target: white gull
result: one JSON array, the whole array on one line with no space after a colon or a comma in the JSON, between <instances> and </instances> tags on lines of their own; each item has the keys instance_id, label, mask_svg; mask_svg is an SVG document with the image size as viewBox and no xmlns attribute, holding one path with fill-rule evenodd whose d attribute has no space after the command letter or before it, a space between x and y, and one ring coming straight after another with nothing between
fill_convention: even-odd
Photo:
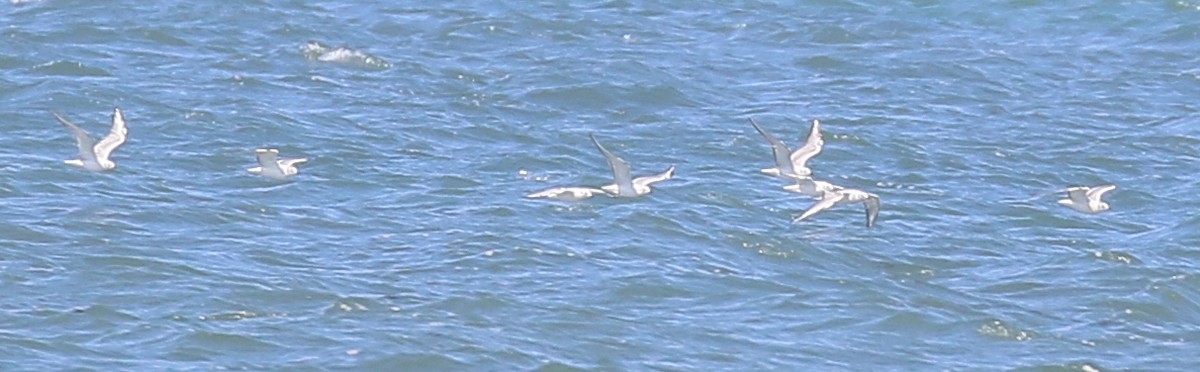
<instances>
[{"instance_id":1,"label":"white gull","mask_svg":"<svg viewBox=\"0 0 1200 372\"><path fill-rule=\"evenodd\" d=\"M90 171L102 171L114 169L117 165L109 159L112 152L126 141L128 130L122 113L117 107L112 114L112 126L108 134L98 142L85 131L56 113L52 113L57 120L71 130L79 151L79 159L66 160L65 164L81 167Z\"/></svg>"},{"instance_id":2,"label":"white gull","mask_svg":"<svg viewBox=\"0 0 1200 372\"><path fill-rule=\"evenodd\" d=\"M1081 212L1094 214L1111 209L1109 205L1101 200L1104 194L1115 189L1117 185L1106 185L1094 187L1072 187L1065 190L1069 198L1057 201L1059 204Z\"/></svg>"},{"instance_id":3,"label":"white gull","mask_svg":"<svg viewBox=\"0 0 1200 372\"><path fill-rule=\"evenodd\" d=\"M605 157L613 173L614 180L614 184L606 185L600 188L615 197L630 197L646 195L652 192L651 184L664 181L673 177L675 169L674 165L670 166L667 170L654 175L632 178L630 166L627 162L613 154L601 145L596 139L594 135L589 135L593 142Z\"/></svg>"},{"instance_id":4,"label":"white gull","mask_svg":"<svg viewBox=\"0 0 1200 372\"><path fill-rule=\"evenodd\" d=\"M665 172L647 176L632 178L629 164L609 151L598 142L593 135L589 135L592 141L605 157L613 173L614 183L597 188L591 187L557 187L526 195L525 197L535 199L541 198L568 201L577 201L587 199L597 195L607 195L613 197L629 197L646 195L652 192L651 185L671 178L674 174L675 168L672 164Z\"/></svg>"},{"instance_id":5,"label":"white gull","mask_svg":"<svg viewBox=\"0 0 1200 372\"><path fill-rule=\"evenodd\" d=\"M808 176L812 174L811 169L807 167L807 162L821 152L824 143L820 129L820 124L818 120L813 120L810 132L804 145L792 151L782 142L763 129L752 117L749 121L752 125L770 144L775 162L775 167L763 169L760 172L773 176L789 179L797 177Z\"/></svg>"},{"instance_id":6,"label":"white gull","mask_svg":"<svg viewBox=\"0 0 1200 372\"><path fill-rule=\"evenodd\" d=\"M307 162L307 158L298 158L282 159L278 158L278 149L256 149L255 151L258 162L260 166L247 169L248 172L268 177L273 179L284 180L296 175L298 172L297 164Z\"/></svg>"},{"instance_id":7,"label":"white gull","mask_svg":"<svg viewBox=\"0 0 1200 372\"><path fill-rule=\"evenodd\" d=\"M854 189L842 189L835 191L826 191L822 196L822 198L811 206L801 215L793 219L793 222L800 222L834 206L859 203L863 204L865 208L866 218L866 226L871 227L875 224L880 208L880 200L877 195Z\"/></svg>"}]
</instances>

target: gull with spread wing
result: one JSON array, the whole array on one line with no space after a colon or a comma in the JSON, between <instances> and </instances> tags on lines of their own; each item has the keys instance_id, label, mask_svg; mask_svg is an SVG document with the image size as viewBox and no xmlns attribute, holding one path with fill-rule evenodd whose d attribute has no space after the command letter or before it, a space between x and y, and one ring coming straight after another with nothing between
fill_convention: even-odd
<instances>
[{"instance_id":1,"label":"gull with spread wing","mask_svg":"<svg viewBox=\"0 0 1200 372\"><path fill-rule=\"evenodd\" d=\"M609 151L598 142L594 135L589 135L592 141L605 157L613 173L614 183L597 188L587 187L558 187L526 195L526 198L539 198L554 199L566 201L577 201L590 198L597 195L607 195L613 197L630 197L646 195L652 192L651 184L669 179L674 176L675 166L671 166L665 171L654 175L632 178L629 164Z\"/></svg>"},{"instance_id":2,"label":"gull with spread wing","mask_svg":"<svg viewBox=\"0 0 1200 372\"><path fill-rule=\"evenodd\" d=\"M657 174L642 177L632 178L629 164L625 161L612 153L600 144L594 135L589 135L592 141L605 157L613 173L614 179L614 184L606 185L600 188L615 197L630 197L646 195L652 192L651 184L667 180L673 177L675 170L675 166L671 165L667 170Z\"/></svg>"},{"instance_id":3,"label":"gull with spread wing","mask_svg":"<svg viewBox=\"0 0 1200 372\"><path fill-rule=\"evenodd\" d=\"M1094 187L1072 187L1065 190L1069 198L1057 201L1059 204L1081 212L1093 214L1108 210L1110 209L1109 205L1101 200L1104 194L1115 189L1117 185L1106 185Z\"/></svg>"},{"instance_id":4,"label":"gull with spread wing","mask_svg":"<svg viewBox=\"0 0 1200 372\"><path fill-rule=\"evenodd\" d=\"M871 227L874 225L880 209L880 200L877 195L854 189L842 189L834 191L825 191L820 200L815 203L801 215L793 219L793 223L805 220L823 211L838 205L861 203L864 205L866 216L866 226Z\"/></svg>"},{"instance_id":5,"label":"gull with spread wing","mask_svg":"<svg viewBox=\"0 0 1200 372\"><path fill-rule=\"evenodd\" d=\"M256 149L255 151L257 160L260 166L246 169L250 173L264 176L270 178L280 180L285 180L297 174L298 172L297 164L307 162L307 158L294 158L280 159L278 156L279 150L270 148L268 149Z\"/></svg>"},{"instance_id":6,"label":"gull with spread wing","mask_svg":"<svg viewBox=\"0 0 1200 372\"><path fill-rule=\"evenodd\" d=\"M810 132L804 145L792 151L782 142L763 129L752 117L749 122L770 144L775 162L775 168L761 169L762 173L781 178L790 179L811 175L812 171L807 166L807 162L821 152L824 145L819 120L813 120Z\"/></svg>"},{"instance_id":7,"label":"gull with spread wing","mask_svg":"<svg viewBox=\"0 0 1200 372\"><path fill-rule=\"evenodd\" d=\"M119 108L115 108L112 117L112 125L108 134L98 142L85 131L56 113L51 113L58 121L69 128L76 142L79 153L79 158L64 161L67 164L80 167L90 171L102 171L115 169L116 164L109 159L112 152L126 141L128 131L124 117Z\"/></svg>"}]
</instances>

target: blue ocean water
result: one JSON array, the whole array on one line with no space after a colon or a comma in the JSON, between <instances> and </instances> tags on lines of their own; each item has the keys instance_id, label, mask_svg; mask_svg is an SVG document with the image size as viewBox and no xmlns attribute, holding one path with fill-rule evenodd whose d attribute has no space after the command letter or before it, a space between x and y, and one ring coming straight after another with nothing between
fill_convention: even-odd
<instances>
[{"instance_id":1,"label":"blue ocean water","mask_svg":"<svg viewBox=\"0 0 1200 372\"><path fill-rule=\"evenodd\" d=\"M600 370L1188 370L1200 364L1200 226L1197 166L1200 155L1200 2L978 1L641 2L360 2L255 0L238 2L12 1L0 7L0 258L0 370L116 369ZM861 208L844 206L795 225L790 220L812 202L757 171L771 165L769 147L746 121L752 116L788 144L800 143L812 118L825 126L825 151L811 162L818 178L879 194L884 204L877 226L865 230ZM554 186L603 185L611 173L587 136L593 133L642 175L677 165L678 175L645 198L566 203L525 200L522 195ZM92 174L61 163L76 155L72 138L49 114L59 112L95 134L105 133L112 108L123 108L131 139L115 153L116 171ZM1115 183L1109 212L1087 216L1056 205L1057 188ZM250 176L256 147L311 159L291 183ZM338 53L326 59L312 51L311 40Z\"/></svg>"}]
</instances>

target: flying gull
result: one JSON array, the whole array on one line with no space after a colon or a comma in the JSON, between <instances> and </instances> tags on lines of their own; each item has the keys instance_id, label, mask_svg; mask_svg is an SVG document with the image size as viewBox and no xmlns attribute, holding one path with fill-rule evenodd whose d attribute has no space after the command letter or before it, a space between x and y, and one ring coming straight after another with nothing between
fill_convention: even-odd
<instances>
[{"instance_id":1,"label":"flying gull","mask_svg":"<svg viewBox=\"0 0 1200 372\"><path fill-rule=\"evenodd\" d=\"M58 121L70 129L76 142L79 152L79 159L64 160L66 164L81 167L90 171L102 171L114 169L117 165L109 159L113 151L125 142L128 132L125 120L119 108L115 108L112 117L112 126L109 133L98 142L85 131L56 113L51 113Z\"/></svg>"},{"instance_id":2,"label":"flying gull","mask_svg":"<svg viewBox=\"0 0 1200 372\"><path fill-rule=\"evenodd\" d=\"M307 158L283 159L278 158L279 150L271 148L272 149L256 149L255 151L258 162L260 166L247 169L248 172L279 180L285 180L297 174L298 172L297 164L307 162Z\"/></svg>"},{"instance_id":3,"label":"flying gull","mask_svg":"<svg viewBox=\"0 0 1200 372\"><path fill-rule=\"evenodd\" d=\"M1094 187L1072 187L1065 190L1069 198L1057 201L1060 204L1081 212L1094 214L1111 209L1109 205L1101 200L1104 194L1115 189L1117 185L1106 185Z\"/></svg>"},{"instance_id":4,"label":"flying gull","mask_svg":"<svg viewBox=\"0 0 1200 372\"><path fill-rule=\"evenodd\" d=\"M807 166L807 162L821 152L824 143L820 129L820 124L818 120L813 120L810 132L804 145L791 152L786 145L763 129L752 117L749 122L770 144L775 162L775 167L763 169L760 172L773 176L789 179L811 175L812 171Z\"/></svg>"},{"instance_id":5,"label":"flying gull","mask_svg":"<svg viewBox=\"0 0 1200 372\"><path fill-rule=\"evenodd\" d=\"M880 200L877 195L854 189L841 189L834 191L827 191L823 194L821 199L815 203L801 215L793 219L793 222L799 222L811 217L818 213L838 205L860 203L864 204L866 216L866 227L873 227L880 209Z\"/></svg>"},{"instance_id":6,"label":"flying gull","mask_svg":"<svg viewBox=\"0 0 1200 372\"><path fill-rule=\"evenodd\" d=\"M627 162L613 154L599 143L594 135L589 135L593 142L605 157L613 173L614 180L614 184L607 185L600 187L602 189L615 197L630 197L646 195L652 192L651 184L667 180L673 177L675 170L675 166L673 165L663 172L656 174L642 177L632 178L630 166Z\"/></svg>"},{"instance_id":7,"label":"flying gull","mask_svg":"<svg viewBox=\"0 0 1200 372\"><path fill-rule=\"evenodd\" d=\"M631 169L627 162L613 154L599 143L594 135L589 135L592 141L604 156L612 171L614 183L597 188L587 187L558 187L526 195L527 198L543 198L567 201L577 201L590 198L601 194L613 197L632 197L645 195L652 192L651 184L664 181L673 177L675 170L673 165L663 172L657 174L635 178L631 177Z\"/></svg>"}]
</instances>

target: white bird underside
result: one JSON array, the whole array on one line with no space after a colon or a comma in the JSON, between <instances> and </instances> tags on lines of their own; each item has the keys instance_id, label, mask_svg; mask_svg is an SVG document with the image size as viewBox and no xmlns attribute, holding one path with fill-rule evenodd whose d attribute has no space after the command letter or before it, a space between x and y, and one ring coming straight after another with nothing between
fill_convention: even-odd
<instances>
[{"instance_id":1,"label":"white bird underside","mask_svg":"<svg viewBox=\"0 0 1200 372\"><path fill-rule=\"evenodd\" d=\"M56 113L51 113L57 120L71 131L76 143L80 158L63 161L67 164L80 167L92 171L101 171L114 169L116 165L110 158L111 154L126 141L128 130L124 117L119 108L115 108L112 117L112 125L108 134L98 142L84 130Z\"/></svg>"},{"instance_id":2,"label":"white bird underside","mask_svg":"<svg viewBox=\"0 0 1200 372\"><path fill-rule=\"evenodd\" d=\"M1072 187L1064 190L1067 194L1067 199L1058 200L1059 204L1084 213L1098 213L1109 209L1111 207L1101 200L1104 194L1115 189L1117 185L1105 185L1094 187Z\"/></svg>"},{"instance_id":3,"label":"white bird underside","mask_svg":"<svg viewBox=\"0 0 1200 372\"><path fill-rule=\"evenodd\" d=\"M842 189L835 191L828 191L824 193L821 199L808 208L803 214L793 219L793 222L799 222L809 218L823 211L838 205L842 205L860 203L864 205L866 217L866 226L871 227L875 224L880 208L880 201L877 195L854 189Z\"/></svg>"},{"instance_id":4,"label":"white bird underside","mask_svg":"<svg viewBox=\"0 0 1200 372\"><path fill-rule=\"evenodd\" d=\"M264 176L275 179L284 180L298 174L298 164L307 162L307 158L292 158L282 159L278 158L278 149L256 149L256 157L260 166L246 169L248 172Z\"/></svg>"},{"instance_id":5,"label":"white bird underside","mask_svg":"<svg viewBox=\"0 0 1200 372\"><path fill-rule=\"evenodd\" d=\"M632 185L635 195L632 196L640 196L648 194L652 192L651 184L667 180L673 177L676 168L672 165L666 170L660 173L652 175L639 177L632 179ZM616 183L607 185L601 187L602 190L615 196L619 196L621 190Z\"/></svg>"},{"instance_id":6,"label":"white bird underside","mask_svg":"<svg viewBox=\"0 0 1200 372\"><path fill-rule=\"evenodd\" d=\"M578 201L588 199L597 195L608 195L606 191L601 189L588 187L557 187L526 195L526 198L535 199L552 199L564 201Z\"/></svg>"},{"instance_id":7,"label":"white bird underside","mask_svg":"<svg viewBox=\"0 0 1200 372\"><path fill-rule=\"evenodd\" d=\"M776 167L763 169L760 172L774 176L788 179L812 175L811 169L807 166L807 162L820 153L824 144L819 121L814 119L810 132L804 145L792 151L781 141L776 138L760 126L752 117L749 122L767 141L771 147Z\"/></svg>"},{"instance_id":8,"label":"white bird underside","mask_svg":"<svg viewBox=\"0 0 1200 372\"><path fill-rule=\"evenodd\" d=\"M830 191L835 191L844 189L845 188L824 181L814 180L809 177L800 177L794 178L797 183L793 185L784 186L785 191L801 194L814 197L822 197L825 192Z\"/></svg>"}]
</instances>

